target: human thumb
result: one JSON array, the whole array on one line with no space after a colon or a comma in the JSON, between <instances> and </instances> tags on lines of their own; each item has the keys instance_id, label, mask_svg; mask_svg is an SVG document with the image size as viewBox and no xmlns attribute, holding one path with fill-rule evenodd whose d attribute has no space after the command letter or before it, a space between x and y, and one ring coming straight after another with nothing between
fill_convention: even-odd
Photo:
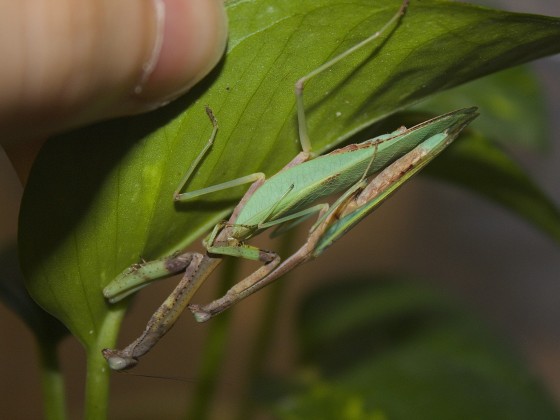
<instances>
[{"instance_id":1,"label":"human thumb","mask_svg":"<svg viewBox=\"0 0 560 420\"><path fill-rule=\"evenodd\" d=\"M0 55L3 59L0 65L0 140L3 144L12 145L26 140L40 138L81 125L104 119L141 112L158 107L183 93L207 74L220 58L224 50L227 33L227 24L222 0L17 0L3 3L0 15Z\"/></svg>"}]
</instances>

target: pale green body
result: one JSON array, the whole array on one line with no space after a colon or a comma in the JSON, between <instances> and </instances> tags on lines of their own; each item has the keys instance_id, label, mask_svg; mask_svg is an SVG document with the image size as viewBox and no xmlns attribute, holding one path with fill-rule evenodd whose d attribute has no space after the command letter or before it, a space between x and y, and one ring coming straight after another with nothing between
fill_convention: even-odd
<instances>
[{"instance_id":1,"label":"pale green body","mask_svg":"<svg viewBox=\"0 0 560 420\"><path fill-rule=\"evenodd\" d=\"M331 224L321 236L313 251L313 257L317 257L321 254L338 239L348 232L352 228L376 208L390 195L421 169L443 150L454 138L452 130L458 128L451 126L448 130L432 136L418 145L415 150L423 154L420 161L399 176L398 181L390 184L378 195L369 198L367 202L356 210L350 213L345 215ZM467 124L468 120L463 123Z\"/></svg>"},{"instance_id":2,"label":"pale green body","mask_svg":"<svg viewBox=\"0 0 560 420\"><path fill-rule=\"evenodd\" d=\"M402 149L402 153L406 153L415 144L407 145L399 140L397 135L383 135L360 144L346 147L308 161L280 172L265 181L248 200L239 214L236 223L241 225L258 226L295 213L306 208L316 201L329 195L345 190L362 177L366 177L377 171L386 164L388 159L394 158L397 148ZM395 139L395 144L388 143L386 139Z\"/></svg>"},{"instance_id":3,"label":"pale green body","mask_svg":"<svg viewBox=\"0 0 560 420\"><path fill-rule=\"evenodd\" d=\"M347 189L361 180L379 171L393 161L409 152L418 145L433 136L441 133L457 124L465 117L463 113L451 113L436 118L409 129L400 129L390 134L383 135L359 144L354 144L305 162L280 172L265 181L251 196L239 213L235 223L240 225L253 226L257 229L249 235L238 238L245 240L262 231L257 227L265 223L269 227L277 219L295 214L307 208L320 199Z\"/></svg>"}]
</instances>

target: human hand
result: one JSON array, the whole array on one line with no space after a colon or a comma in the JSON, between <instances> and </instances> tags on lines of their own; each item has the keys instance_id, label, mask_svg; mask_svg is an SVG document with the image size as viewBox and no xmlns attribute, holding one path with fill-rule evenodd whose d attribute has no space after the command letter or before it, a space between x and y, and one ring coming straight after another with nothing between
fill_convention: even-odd
<instances>
[{"instance_id":1,"label":"human hand","mask_svg":"<svg viewBox=\"0 0 560 420\"><path fill-rule=\"evenodd\" d=\"M227 33L227 24L222 0L84 0L77 2L70 0L17 0L3 3L0 15L0 58L0 138L14 162L36 149L46 137L68 129L105 119L147 111L161 106L185 92L208 73L223 55Z\"/></svg>"}]
</instances>

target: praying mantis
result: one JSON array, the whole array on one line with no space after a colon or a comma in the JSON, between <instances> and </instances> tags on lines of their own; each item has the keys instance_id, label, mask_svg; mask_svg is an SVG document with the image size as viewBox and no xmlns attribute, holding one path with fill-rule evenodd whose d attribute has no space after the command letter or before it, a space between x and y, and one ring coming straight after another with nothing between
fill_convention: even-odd
<instances>
[{"instance_id":1,"label":"praying mantis","mask_svg":"<svg viewBox=\"0 0 560 420\"><path fill-rule=\"evenodd\" d=\"M183 193L184 187L205 155L209 152L218 133L218 122L210 108L205 109L214 128L206 145L191 165L174 194L175 201L186 201L199 196L249 183L251 185L226 222L218 223L203 242L206 253L180 252L165 258L133 265L124 271L103 290L104 296L111 302L116 302L137 291L153 281L184 270L184 275L172 293L152 316L141 336L123 350L104 349L103 354L112 369L121 370L133 367L141 356L150 350L169 329L187 305L199 323L207 320L270 283L304 262L321 254L324 250L377 207L392 193L442 151L477 115L475 108L462 109L440 116L408 129L402 127L392 133L341 148L322 156L314 157L308 134L303 101L303 91L305 83L363 46L371 42L400 20L408 6L409 0L404 0L395 15L377 32L300 79L295 86L299 136L302 151L279 172L267 179L263 173L258 173L199 190ZM204 306L190 304L193 295L222 260L226 255L262 262L261 267L235 285L222 297ZM289 228L316 214L317 220L310 230L306 241L300 249L283 261L277 253L260 249L245 242L273 226L282 229ZM336 192L341 196L331 205L319 201ZM368 178L377 173L369 183Z\"/></svg>"}]
</instances>

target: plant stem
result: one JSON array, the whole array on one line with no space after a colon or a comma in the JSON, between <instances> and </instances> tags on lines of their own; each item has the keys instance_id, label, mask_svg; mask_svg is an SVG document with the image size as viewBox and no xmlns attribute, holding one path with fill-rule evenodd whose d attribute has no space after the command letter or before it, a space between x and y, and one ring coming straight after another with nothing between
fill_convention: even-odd
<instances>
[{"instance_id":1,"label":"plant stem","mask_svg":"<svg viewBox=\"0 0 560 420\"><path fill-rule=\"evenodd\" d=\"M263 313L258 318L260 321L257 327L257 332L254 344L251 349L250 364L248 367L248 375L247 382L250 391L258 376L263 370L265 358L271 343L273 336L276 331L274 327L277 323L280 299L284 288L284 278L267 286L268 293L266 296L266 301L263 307ZM253 418L255 409L254 399L246 398L241 401L237 419L241 420ZM280 246L280 255L289 255L290 246L295 238L297 230L293 229L283 234Z\"/></svg>"},{"instance_id":2,"label":"plant stem","mask_svg":"<svg viewBox=\"0 0 560 420\"><path fill-rule=\"evenodd\" d=\"M126 306L121 304L121 308L110 310L102 326L96 341L86 349L87 353L87 363L85 415L85 419L90 420L101 420L107 417L109 391L109 382L111 370L109 368L106 361L102 355L101 350L106 347L114 347Z\"/></svg>"},{"instance_id":3,"label":"plant stem","mask_svg":"<svg viewBox=\"0 0 560 420\"><path fill-rule=\"evenodd\" d=\"M227 335L231 322L231 311L229 310L212 320L209 329L209 333L205 344L196 387L193 396L193 402L185 418L190 419L204 420L209 418L211 409L211 402L215 393L219 377L220 370L223 364L226 352L226 345ZM220 284L220 295L224 295L233 283L238 271L239 263L238 259L234 258L229 258L225 261Z\"/></svg>"},{"instance_id":4,"label":"plant stem","mask_svg":"<svg viewBox=\"0 0 560 420\"><path fill-rule=\"evenodd\" d=\"M264 305L264 313L259 317L260 321L256 329L258 329L254 344L251 349L250 364L248 367L248 377L247 384L250 392L258 376L262 373L264 361L273 335L276 331L274 327L278 313L280 298L283 288L283 283L277 282L267 286L268 291ZM241 402L237 419L241 420L253 418L255 406L253 399L245 398Z\"/></svg>"},{"instance_id":5,"label":"plant stem","mask_svg":"<svg viewBox=\"0 0 560 420\"><path fill-rule=\"evenodd\" d=\"M47 420L63 420L67 418L65 397L64 382L57 355L57 349L59 340L53 340L46 337L41 337L37 339L41 372L41 382L44 405L44 415Z\"/></svg>"}]
</instances>

